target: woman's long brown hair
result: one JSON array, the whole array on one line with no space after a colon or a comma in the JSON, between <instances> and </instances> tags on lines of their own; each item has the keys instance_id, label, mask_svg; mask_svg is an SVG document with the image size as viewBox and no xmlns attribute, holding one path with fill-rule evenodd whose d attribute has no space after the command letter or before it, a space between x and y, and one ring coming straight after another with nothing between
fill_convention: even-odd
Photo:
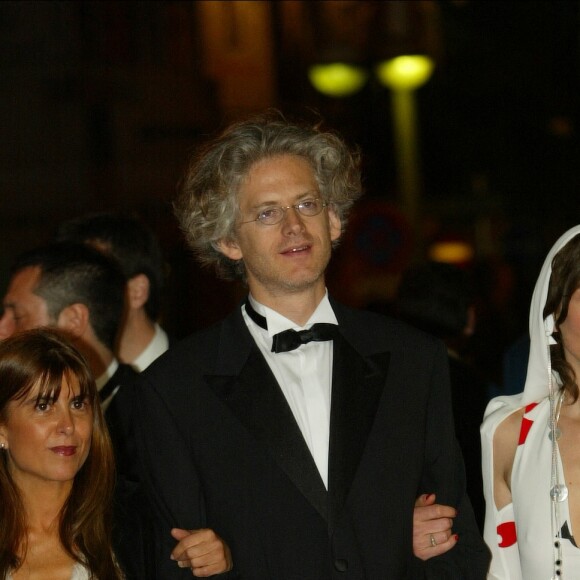
<instances>
[{"instance_id":1,"label":"woman's long brown hair","mask_svg":"<svg viewBox=\"0 0 580 580\"><path fill-rule=\"evenodd\" d=\"M123 577L116 563L111 544L112 528L112 499L115 478L114 457L111 443L100 406L95 382L83 357L57 330L35 329L14 336L0 342L0 423L7 421L7 406L10 401L24 398L35 386L39 385L39 398L58 399L64 377L74 377L79 381L80 393L93 408L93 429L90 449L86 461L75 477L70 495L61 510L59 532L62 546L75 560L83 563L89 570L93 579L104 580L119 580ZM4 580L10 571L22 565L27 548L26 533L27 525L22 497L8 470L8 450L1 450L0 455L0 563L0 579Z\"/></svg>"},{"instance_id":2,"label":"woman's long brown hair","mask_svg":"<svg viewBox=\"0 0 580 580\"><path fill-rule=\"evenodd\" d=\"M556 331L552 334L557 343L550 346L550 354L552 367L558 374L562 383L562 387L574 402L579 398L578 380L571 366L565 358L565 351L559 327L567 317L570 300L575 291L580 287L580 234L570 240L555 256L552 263L552 272L549 285L547 298L543 313L544 319L551 314L554 315Z\"/></svg>"}]
</instances>

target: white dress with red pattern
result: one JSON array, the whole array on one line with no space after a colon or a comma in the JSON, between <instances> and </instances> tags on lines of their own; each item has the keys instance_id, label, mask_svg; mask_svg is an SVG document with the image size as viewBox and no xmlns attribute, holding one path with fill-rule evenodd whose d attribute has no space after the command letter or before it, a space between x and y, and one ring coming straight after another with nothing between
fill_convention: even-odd
<instances>
[{"instance_id":1,"label":"white dress with red pattern","mask_svg":"<svg viewBox=\"0 0 580 580\"><path fill-rule=\"evenodd\" d=\"M549 436L550 403L549 398L551 384L553 396L557 396L560 387L559 378L551 369L549 345L554 344L555 321L552 313L544 319L543 310L546 303L554 256L571 240L580 234L580 224L563 234L548 253L535 286L530 309L529 327L530 335L530 352L524 391L517 395L494 398L488 405L481 429L482 439L482 469L486 510L484 537L493 555L488 580L550 580L555 579L580 580L580 549L574 546L567 501L553 505L550 494L552 483L552 445ZM493 438L498 425L510 415L523 407L525 411L511 477L512 503L497 511L494 500ZM555 551L552 518L552 505L557 506L562 539L560 561ZM558 480L565 482L558 453Z\"/></svg>"},{"instance_id":2,"label":"white dress with red pattern","mask_svg":"<svg viewBox=\"0 0 580 580\"><path fill-rule=\"evenodd\" d=\"M549 399L544 399L539 404L531 403L526 405L512 471L511 484L513 502L498 512L493 501L493 483L491 477L484 477L485 492L487 505L486 522L484 534L486 542L492 551L492 561L488 579L499 580L551 580L554 572L554 556L551 520L550 469L552 448L549 436ZM573 544L573 532L568 512L568 502L560 502L560 522L564 530L561 542L562 554L561 579L580 579L580 549ZM516 410L510 403L518 401L517 397L502 397L491 402L486 415L486 420L482 428L482 436L488 441L484 472L493 473L493 458L491 453L493 436L498 425L510 414ZM560 462L560 481L564 481Z\"/></svg>"}]
</instances>

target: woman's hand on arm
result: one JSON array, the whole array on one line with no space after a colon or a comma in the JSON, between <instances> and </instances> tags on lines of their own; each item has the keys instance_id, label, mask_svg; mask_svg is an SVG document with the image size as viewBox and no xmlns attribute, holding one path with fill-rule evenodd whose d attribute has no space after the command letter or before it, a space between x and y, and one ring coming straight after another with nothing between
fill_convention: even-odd
<instances>
[{"instance_id":1,"label":"woman's hand on arm","mask_svg":"<svg viewBox=\"0 0 580 580\"><path fill-rule=\"evenodd\" d=\"M427 560L435 556L441 555L453 548L458 540L458 536L452 532L453 519L457 514L456 508L435 503L435 494L423 494L416 499L413 520L413 551L415 556L423 560Z\"/></svg>"}]
</instances>

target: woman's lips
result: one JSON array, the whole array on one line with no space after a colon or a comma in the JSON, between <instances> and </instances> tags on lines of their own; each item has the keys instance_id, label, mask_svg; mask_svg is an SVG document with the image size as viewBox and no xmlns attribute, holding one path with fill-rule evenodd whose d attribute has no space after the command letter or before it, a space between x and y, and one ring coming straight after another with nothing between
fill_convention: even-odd
<instances>
[{"instance_id":1,"label":"woman's lips","mask_svg":"<svg viewBox=\"0 0 580 580\"><path fill-rule=\"evenodd\" d=\"M50 448L51 451L58 455L65 456L70 456L75 454L77 449L76 446L58 446Z\"/></svg>"}]
</instances>

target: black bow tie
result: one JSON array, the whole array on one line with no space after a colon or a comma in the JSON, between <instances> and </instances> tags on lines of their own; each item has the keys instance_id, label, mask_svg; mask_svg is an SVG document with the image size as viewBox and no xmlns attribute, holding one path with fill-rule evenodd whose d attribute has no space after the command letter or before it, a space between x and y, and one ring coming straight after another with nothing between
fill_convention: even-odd
<instances>
[{"instance_id":1,"label":"black bow tie","mask_svg":"<svg viewBox=\"0 0 580 580\"><path fill-rule=\"evenodd\" d=\"M297 348L301 345L313 341L325 341L332 340L339 335L338 325L329 323L317 323L307 330L298 331L290 329L278 333L273 336L272 352L278 353L291 351ZM267 331L267 322L265 317L256 312L247 299L245 303L246 312L254 322Z\"/></svg>"}]
</instances>

